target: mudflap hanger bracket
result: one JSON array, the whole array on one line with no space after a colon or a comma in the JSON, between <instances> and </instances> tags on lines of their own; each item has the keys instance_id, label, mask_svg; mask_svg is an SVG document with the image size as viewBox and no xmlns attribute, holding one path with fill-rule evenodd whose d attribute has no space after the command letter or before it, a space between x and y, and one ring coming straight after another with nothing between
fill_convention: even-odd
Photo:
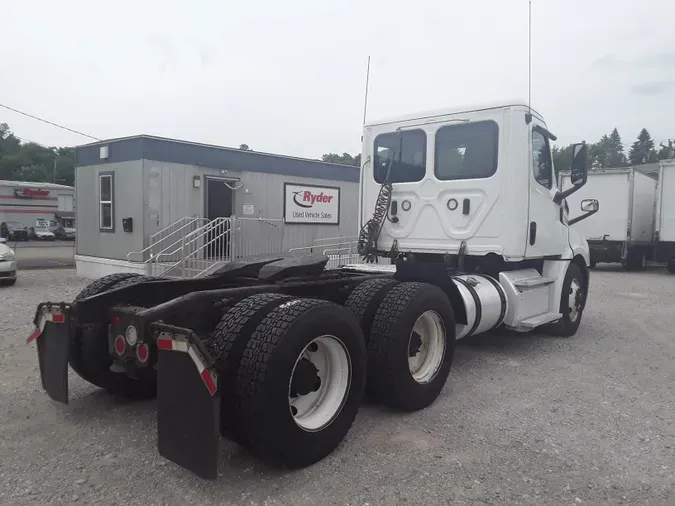
<instances>
[{"instance_id":1,"label":"mudflap hanger bracket","mask_svg":"<svg viewBox=\"0 0 675 506\"><path fill-rule=\"evenodd\" d=\"M150 324L150 331L156 337L158 354L157 369L157 412L158 448L160 455L206 479L217 479L221 399L218 389L218 376L214 370L214 363L198 336L192 330L158 322Z\"/></svg>"},{"instance_id":2,"label":"mudflap hanger bracket","mask_svg":"<svg viewBox=\"0 0 675 506\"><path fill-rule=\"evenodd\" d=\"M43 302L38 305L34 319L35 330L27 339L27 343L36 342L42 386L51 399L68 405L68 370L70 347L70 337L72 309L72 305L64 302L59 303Z\"/></svg>"}]
</instances>

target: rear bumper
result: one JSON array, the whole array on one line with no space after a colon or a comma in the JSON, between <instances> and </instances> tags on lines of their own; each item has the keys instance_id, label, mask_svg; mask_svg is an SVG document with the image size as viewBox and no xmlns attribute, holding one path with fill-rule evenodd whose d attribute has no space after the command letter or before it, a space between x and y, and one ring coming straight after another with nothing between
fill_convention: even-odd
<instances>
[{"instance_id":1,"label":"rear bumper","mask_svg":"<svg viewBox=\"0 0 675 506\"><path fill-rule=\"evenodd\" d=\"M217 478L221 400L218 386L218 376L215 372L213 361L196 335L191 330L157 323L150 325L150 332L157 347L157 410L158 447L160 455L206 479ZM75 325L74 311L69 303L40 303L34 319L35 331L28 339L29 343L36 341L42 386L50 398L68 405L68 369L71 347L71 340Z\"/></svg>"}]
</instances>

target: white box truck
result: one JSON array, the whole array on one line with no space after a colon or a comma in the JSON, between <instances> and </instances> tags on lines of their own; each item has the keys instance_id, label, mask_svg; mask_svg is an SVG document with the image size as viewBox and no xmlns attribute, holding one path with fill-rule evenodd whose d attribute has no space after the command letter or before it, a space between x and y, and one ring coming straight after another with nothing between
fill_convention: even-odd
<instances>
[{"instance_id":1,"label":"white box truck","mask_svg":"<svg viewBox=\"0 0 675 506\"><path fill-rule=\"evenodd\" d=\"M655 259L667 263L668 272L675 273L675 160L667 160L660 165L659 172L659 179L657 187L656 196L655 237L656 242Z\"/></svg>"},{"instance_id":2,"label":"white box truck","mask_svg":"<svg viewBox=\"0 0 675 506\"><path fill-rule=\"evenodd\" d=\"M574 227L589 243L591 268L597 263L621 263L626 269L637 270L644 268L648 259L652 259L654 244L654 222L657 179L644 174L633 168L624 168L589 171L587 184L567 199L570 209L578 208L582 200L592 197L602 202L602 207L593 219L583 221ZM563 172L560 177L560 186L563 191L571 186L569 173ZM673 224L673 237L675 237L675 218Z\"/></svg>"}]
</instances>

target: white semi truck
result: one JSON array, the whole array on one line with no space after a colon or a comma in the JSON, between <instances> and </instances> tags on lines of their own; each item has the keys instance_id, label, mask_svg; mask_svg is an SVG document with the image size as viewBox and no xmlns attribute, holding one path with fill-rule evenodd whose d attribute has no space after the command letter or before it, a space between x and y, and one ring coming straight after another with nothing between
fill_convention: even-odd
<instances>
[{"instance_id":1,"label":"white semi truck","mask_svg":"<svg viewBox=\"0 0 675 506\"><path fill-rule=\"evenodd\" d=\"M626 269L635 270L643 269L649 259L653 258L655 233L654 224L657 179L634 168L621 168L589 171L587 183L582 190L570 196L568 203L573 208L592 196L603 203L602 208L594 218L583 222L575 228L588 241L590 249L590 260L592 268L597 263L621 263ZM560 185L562 189L572 188L569 173L563 172L560 176Z\"/></svg>"},{"instance_id":2,"label":"white semi truck","mask_svg":"<svg viewBox=\"0 0 675 506\"><path fill-rule=\"evenodd\" d=\"M205 478L216 478L220 434L270 461L292 467L308 466L334 451L350 429L366 391L375 402L403 411L415 411L430 405L442 391L450 372L456 340L504 326L517 331L544 330L559 336L573 336L579 327L586 304L589 282L589 249L586 240L570 225L598 211L598 200L589 199L579 204L585 213L570 221L564 200L587 182L587 145L575 145L571 187L563 192L556 186L549 142L555 139L540 114L523 104L508 103L441 111L370 123L364 128L360 190L360 252L366 262L327 271L325 255L294 257L279 255L237 260L206 277L194 279L165 279L118 273L92 282L73 302L45 302L38 305L34 320L36 329L28 341L36 341L43 387L52 399L68 403L68 366L88 382L116 394L142 399L157 395L159 453ZM366 263L388 257L389 263Z\"/></svg>"},{"instance_id":3,"label":"white semi truck","mask_svg":"<svg viewBox=\"0 0 675 506\"><path fill-rule=\"evenodd\" d=\"M675 160L668 160L660 164L656 200L655 227L655 260L666 262L668 272L675 273Z\"/></svg>"}]
</instances>

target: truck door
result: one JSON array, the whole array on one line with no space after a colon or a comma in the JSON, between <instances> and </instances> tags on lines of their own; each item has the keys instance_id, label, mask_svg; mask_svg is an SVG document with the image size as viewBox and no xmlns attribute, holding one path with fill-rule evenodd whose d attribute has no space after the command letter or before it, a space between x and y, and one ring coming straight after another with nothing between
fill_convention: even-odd
<instances>
[{"instance_id":1,"label":"truck door","mask_svg":"<svg viewBox=\"0 0 675 506\"><path fill-rule=\"evenodd\" d=\"M535 127L531 131L530 139L529 216L528 224L526 257L531 258L547 256L560 255L567 244L567 227L562 223L561 206L555 203L553 198L557 190L557 185L554 175L549 139L546 135Z\"/></svg>"}]
</instances>

